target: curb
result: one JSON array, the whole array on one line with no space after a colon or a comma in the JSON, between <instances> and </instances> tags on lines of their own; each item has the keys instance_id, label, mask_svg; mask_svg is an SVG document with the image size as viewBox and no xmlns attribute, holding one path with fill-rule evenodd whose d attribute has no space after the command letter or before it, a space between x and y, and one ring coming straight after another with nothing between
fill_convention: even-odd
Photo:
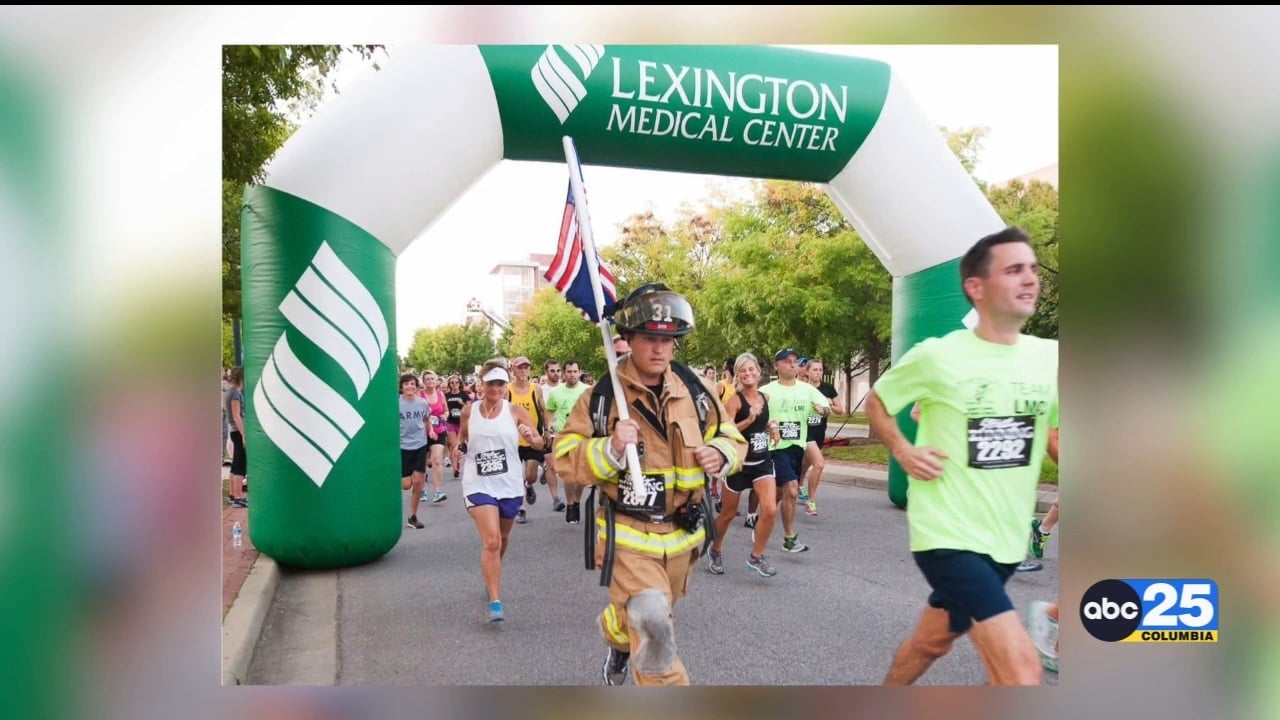
<instances>
[{"instance_id":1,"label":"curb","mask_svg":"<svg viewBox=\"0 0 1280 720\"><path fill-rule=\"evenodd\" d=\"M244 684L263 625L274 598L280 577L279 567L273 559L260 554L247 576L223 623L222 685L240 685Z\"/></svg>"},{"instance_id":2,"label":"curb","mask_svg":"<svg viewBox=\"0 0 1280 720\"><path fill-rule=\"evenodd\" d=\"M887 471L881 471L848 466L835 465L828 460L822 482L882 491L887 491L888 486ZM1037 499L1036 512L1042 514L1048 512L1052 505L1058 498L1058 493L1051 491L1039 491Z\"/></svg>"}]
</instances>

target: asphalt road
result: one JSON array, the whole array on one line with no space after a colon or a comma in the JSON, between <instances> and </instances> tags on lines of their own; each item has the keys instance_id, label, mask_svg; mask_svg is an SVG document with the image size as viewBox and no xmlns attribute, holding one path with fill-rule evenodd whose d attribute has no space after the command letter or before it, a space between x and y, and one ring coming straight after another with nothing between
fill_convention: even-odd
<instances>
[{"instance_id":1,"label":"asphalt road","mask_svg":"<svg viewBox=\"0 0 1280 720\"><path fill-rule=\"evenodd\" d=\"M454 481L446 480L449 499L442 506L422 506L423 530L405 529L400 543L378 562L328 573L284 572L249 674L250 684L310 682L379 686L530 685L598 685L605 649L595 623L608 598L597 573L583 569L582 526L565 525L562 514L552 512L545 485L530 512L531 523L514 526L502 576L506 623L486 623L487 600L479 570L479 540ZM782 551L780 522L769 555L779 574L766 580L743 565L750 546L750 531L735 521L726 540L726 574L713 577L700 560L688 595L675 607L678 649L694 684L730 686L817 685L873 685L881 683L895 649L912 629L929 591L909 553L905 513L891 505L883 491L825 483L819 492L820 517L797 513L796 525L810 552L789 554ZM923 685L982 685L987 678L972 644L964 638L917 683ZM1020 614L1033 599L1054 599L1058 584L1057 537L1050 540L1042 572L1015 575L1007 586ZM1057 675L1045 672L1044 684L1057 684Z\"/></svg>"}]
</instances>

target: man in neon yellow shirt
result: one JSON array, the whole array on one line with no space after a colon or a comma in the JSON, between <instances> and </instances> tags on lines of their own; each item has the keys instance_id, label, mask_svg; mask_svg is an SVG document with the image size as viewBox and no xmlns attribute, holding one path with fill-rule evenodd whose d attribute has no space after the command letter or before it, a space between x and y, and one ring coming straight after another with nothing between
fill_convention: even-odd
<instances>
[{"instance_id":1,"label":"man in neon yellow shirt","mask_svg":"<svg viewBox=\"0 0 1280 720\"><path fill-rule=\"evenodd\" d=\"M807 442L808 418L815 413L825 417L831 412L830 400L808 382L798 381L798 354L793 348L785 348L775 353L775 368L778 374L778 379L765 385L758 390L768 398L769 419L778 424L780 441L772 453L775 469L784 535L783 550L792 553L806 552L810 547L798 541L798 534L794 528L799 482Z\"/></svg>"},{"instance_id":2,"label":"man in neon yellow shirt","mask_svg":"<svg viewBox=\"0 0 1280 720\"><path fill-rule=\"evenodd\" d=\"M1012 227L982 238L960 260L961 287L978 314L978 325L916 344L876 383L866 405L871 426L907 474L910 547L917 564L933 590L913 635L898 649L884 682L887 686L912 684L967 631L994 685L1040 685L1041 660L1004 587L1026 554L1026 518L1034 515L1038 480L1050 430L1058 426L1058 342L1022 334L1022 326L1034 314L1040 289L1037 259L1026 232ZM894 416L917 401L920 406L920 425L914 446L900 431Z\"/></svg>"},{"instance_id":3,"label":"man in neon yellow shirt","mask_svg":"<svg viewBox=\"0 0 1280 720\"><path fill-rule=\"evenodd\" d=\"M580 380L581 375L579 363L575 360L566 360L563 366L564 382L552 389L548 395L546 406L548 414L553 415L552 426L554 432L559 433L565 425L572 410L581 395L591 388ZM580 520L580 500L583 486L571 477L562 477L567 504L565 511L565 520L567 524L578 524Z\"/></svg>"}]
</instances>

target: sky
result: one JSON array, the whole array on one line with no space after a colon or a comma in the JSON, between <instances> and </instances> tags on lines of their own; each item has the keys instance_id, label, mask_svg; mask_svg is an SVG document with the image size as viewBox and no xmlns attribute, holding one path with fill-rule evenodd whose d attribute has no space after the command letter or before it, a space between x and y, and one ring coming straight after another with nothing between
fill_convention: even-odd
<instances>
[{"instance_id":1,"label":"sky","mask_svg":"<svg viewBox=\"0 0 1280 720\"><path fill-rule=\"evenodd\" d=\"M401 355L406 354L416 330L463 322L467 303L473 297L494 310L501 307L499 277L489 273L499 262L525 260L529 253L555 253L568 174L563 163L502 162L464 194L398 257L396 277L396 344ZM1058 51L1057 46L947 46L804 46L808 50L877 59L892 65L917 103L935 125L956 129L979 126L989 128L974 174L989 182L999 182L1058 162ZM750 187L747 179L593 166L584 162L584 180L591 196L590 212L596 245L606 247L619 237L619 224L637 212L651 210L663 221L677 217L683 204L702 208L715 189L739 197ZM367 63L346 62L334 78L341 89L378 79ZM394 47L389 57L378 56L383 67L395 62Z\"/></svg>"}]
</instances>

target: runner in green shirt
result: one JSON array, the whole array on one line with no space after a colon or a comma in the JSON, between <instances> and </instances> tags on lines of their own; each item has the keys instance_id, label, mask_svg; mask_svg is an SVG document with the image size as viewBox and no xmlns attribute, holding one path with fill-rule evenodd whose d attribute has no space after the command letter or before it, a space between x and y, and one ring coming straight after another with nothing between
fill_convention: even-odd
<instances>
[{"instance_id":1,"label":"runner in green shirt","mask_svg":"<svg viewBox=\"0 0 1280 720\"><path fill-rule=\"evenodd\" d=\"M830 411L830 400L811 384L797 380L799 371L797 361L799 355L793 348L786 348L775 353L775 367L779 378L759 389L769 398L769 418L778 423L780 440L773 453L784 534L784 551L795 553L807 551L809 546L799 542L794 526L799 480L807 443L808 417L816 412L825 417Z\"/></svg>"},{"instance_id":2,"label":"runner in green shirt","mask_svg":"<svg viewBox=\"0 0 1280 720\"><path fill-rule=\"evenodd\" d=\"M909 477L907 511L913 557L933 591L913 636L898 649L884 684L912 684L967 631L994 685L1039 685L1041 676L1040 658L1004 587L1026 552L1026 518L1034 514L1038 479L1050 428L1058 426L1058 342L1022 334L1023 323L1034 314L1040 288L1039 267L1027 234L1015 227L981 238L960 261L962 288L978 313L977 326L922 341L902 356L876 384L866 406L871 425ZM917 401L920 405L920 425L914 446L900 431L894 416Z\"/></svg>"},{"instance_id":3,"label":"runner in green shirt","mask_svg":"<svg viewBox=\"0 0 1280 720\"><path fill-rule=\"evenodd\" d=\"M566 360L563 365L563 373L564 381L549 392L546 402L546 411L554 415L552 427L556 434L562 429L579 397L591 387L580 381L581 375L579 363L574 360ZM564 477L563 482L567 504L565 510L565 521L569 524L578 524L580 520L580 501L583 487L572 478Z\"/></svg>"}]
</instances>

